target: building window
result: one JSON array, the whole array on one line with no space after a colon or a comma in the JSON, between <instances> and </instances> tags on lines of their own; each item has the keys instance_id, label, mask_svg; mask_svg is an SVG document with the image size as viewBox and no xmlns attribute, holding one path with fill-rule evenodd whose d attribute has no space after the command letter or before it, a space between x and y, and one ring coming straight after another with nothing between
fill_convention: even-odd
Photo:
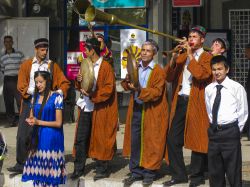
<instances>
[{"instance_id":1,"label":"building window","mask_svg":"<svg viewBox=\"0 0 250 187\"><path fill-rule=\"evenodd\" d=\"M248 44L250 40L250 9L240 9L236 10L229 10L229 26L231 30L232 34L232 44L231 48L232 54L232 61L231 70L232 78L237 81L243 85L245 85L247 80L248 72L248 70L250 66L249 61L246 59L245 54L245 48L246 44Z\"/></svg>"}]
</instances>

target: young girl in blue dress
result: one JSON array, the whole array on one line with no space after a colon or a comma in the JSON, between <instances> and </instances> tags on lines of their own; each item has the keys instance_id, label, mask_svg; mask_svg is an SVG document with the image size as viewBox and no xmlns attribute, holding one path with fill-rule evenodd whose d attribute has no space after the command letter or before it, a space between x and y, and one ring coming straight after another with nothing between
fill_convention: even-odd
<instances>
[{"instance_id":1,"label":"young girl in blue dress","mask_svg":"<svg viewBox=\"0 0 250 187\"><path fill-rule=\"evenodd\" d=\"M51 81L49 72L43 71L37 71L34 75L35 82L36 86L34 95L32 101L31 112L30 117L25 120L33 127L33 132L30 147L29 156L25 164L22 177L22 181L24 182L29 180L33 180L34 186L43 186L41 187L50 186L55 187L61 184L65 184L66 174L65 169L64 146L64 139L62 123L63 96L56 92L51 91Z\"/></svg>"}]
</instances>

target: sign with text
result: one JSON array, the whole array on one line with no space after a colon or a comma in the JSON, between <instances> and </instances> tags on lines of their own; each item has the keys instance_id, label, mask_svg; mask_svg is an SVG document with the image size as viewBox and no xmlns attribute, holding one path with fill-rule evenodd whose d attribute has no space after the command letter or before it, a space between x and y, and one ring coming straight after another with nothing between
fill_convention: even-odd
<instances>
[{"instance_id":1,"label":"sign with text","mask_svg":"<svg viewBox=\"0 0 250 187\"><path fill-rule=\"evenodd\" d=\"M76 77L79 71L80 67L78 63L77 62L78 57L81 55L82 55L82 53L78 51L74 52L67 52L67 67L66 71L67 73L67 78L70 80L75 80Z\"/></svg>"},{"instance_id":2,"label":"sign with text","mask_svg":"<svg viewBox=\"0 0 250 187\"><path fill-rule=\"evenodd\" d=\"M172 6L175 7L198 7L202 6L202 0L172 0Z\"/></svg>"},{"instance_id":3,"label":"sign with text","mask_svg":"<svg viewBox=\"0 0 250 187\"><path fill-rule=\"evenodd\" d=\"M146 0L93 0L91 1L94 6L98 8L141 8L146 7Z\"/></svg>"},{"instance_id":4,"label":"sign with text","mask_svg":"<svg viewBox=\"0 0 250 187\"><path fill-rule=\"evenodd\" d=\"M146 40L146 32L141 30L135 29L121 29L120 32L121 56L121 78L124 79L127 73L127 68L126 70L127 64L127 58L128 54L127 52L128 50L132 51L135 55L137 61L140 61L140 56L141 46Z\"/></svg>"}]
</instances>

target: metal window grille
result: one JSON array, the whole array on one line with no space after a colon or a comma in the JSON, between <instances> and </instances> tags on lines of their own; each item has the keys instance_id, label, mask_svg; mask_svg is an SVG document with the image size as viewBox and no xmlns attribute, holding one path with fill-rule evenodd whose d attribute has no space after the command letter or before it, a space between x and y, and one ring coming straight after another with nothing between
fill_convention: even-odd
<instances>
[{"instance_id":1,"label":"metal window grille","mask_svg":"<svg viewBox=\"0 0 250 187\"><path fill-rule=\"evenodd\" d=\"M172 11L172 29L174 30L178 30L179 22L179 10L177 8L173 8Z\"/></svg>"},{"instance_id":2,"label":"metal window grille","mask_svg":"<svg viewBox=\"0 0 250 187\"><path fill-rule=\"evenodd\" d=\"M250 9L239 9L235 10L229 10L229 28L231 29L232 33L232 44L231 49L232 55L231 72L232 78L243 85L245 85L247 80L248 69L250 68L249 60L246 59L245 54L245 48L246 44L250 42Z\"/></svg>"}]
</instances>

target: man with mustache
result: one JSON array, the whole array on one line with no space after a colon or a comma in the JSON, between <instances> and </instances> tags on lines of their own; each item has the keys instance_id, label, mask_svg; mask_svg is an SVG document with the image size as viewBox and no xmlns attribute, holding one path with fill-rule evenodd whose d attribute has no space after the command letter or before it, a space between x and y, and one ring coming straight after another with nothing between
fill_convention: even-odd
<instances>
[{"instance_id":1,"label":"man with mustache","mask_svg":"<svg viewBox=\"0 0 250 187\"><path fill-rule=\"evenodd\" d=\"M133 84L129 77L122 81L122 85L125 90L130 90L130 100L127 114L124 138L123 153L124 156L130 156L129 167L131 173L130 177L123 180L125 186L129 186L136 181L142 180L143 186L150 186L156 178L157 173L156 171L160 169L164 155L167 130L168 126L168 109L164 71L156 61L154 61L154 57L157 53L159 48L157 43L153 40L150 39L142 44L141 55L141 60L138 65L138 86Z\"/></svg>"}]
</instances>

